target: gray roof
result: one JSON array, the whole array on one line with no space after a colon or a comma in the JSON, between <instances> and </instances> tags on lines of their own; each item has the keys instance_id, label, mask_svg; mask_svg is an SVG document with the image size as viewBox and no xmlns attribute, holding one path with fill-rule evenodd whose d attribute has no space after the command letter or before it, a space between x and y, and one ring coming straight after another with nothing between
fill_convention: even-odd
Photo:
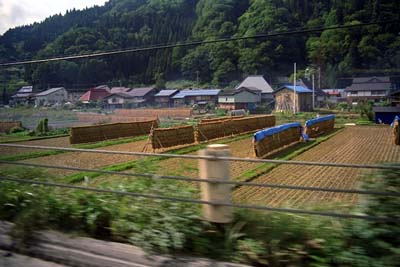
<instances>
[{"instance_id":1,"label":"gray roof","mask_svg":"<svg viewBox=\"0 0 400 267\"><path fill-rule=\"evenodd\" d=\"M258 90L255 90L251 88L243 87L241 87L236 90L223 91L219 96L230 96L235 95L244 91L250 92L250 93L258 95L262 91Z\"/></svg>"},{"instance_id":2,"label":"gray roof","mask_svg":"<svg viewBox=\"0 0 400 267\"><path fill-rule=\"evenodd\" d=\"M170 96L177 92L179 90L161 90L160 92L155 95L155 97L161 97Z\"/></svg>"},{"instance_id":3,"label":"gray roof","mask_svg":"<svg viewBox=\"0 0 400 267\"><path fill-rule=\"evenodd\" d=\"M372 91L370 90L377 91L386 91L391 89L391 85L390 80L388 77L363 77L361 78L354 78L353 80L353 84L350 86L346 87L345 91Z\"/></svg>"},{"instance_id":4,"label":"gray roof","mask_svg":"<svg viewBox=\"0 0 400 267\"><path fill-rule=\"evenodd\" d=\"M146 95L150 92L156 89L153 87L144 87L142 88L134 88L127 92L124 92L134 97L142 97Z\"/></svg>"},{"instance_id":5,"label":"gray roof","mask_svg":"<svg viewBox=\"0 0 400 267\"><path fill-rule=\"evenodd\" d=\"M65 88L63 87L59 87L57 88L52 88L44 91L37 94L35 95L38 96L45 96L51 94L55 92L63 89L65 90Z\"/></svg>"},{"instance_id":6,"label":"gray roof","mask_svg":"<svg viewBox=\"0 0 400 267\"><path fill-rule=\"evenodd\" d=\"M263 76L249 76L244 80L234 89L238 89L242 87L246 87L252 89L256 89L261 90L262 93L273 93L273 89L272 88L264 78Z\"/></svg>"},{"instance_id":7,"label":"gray roof","mask_svg":"<svg viewBox=\"0 0 400 267\"><path fill-rule=\"evenodd\" d=\"M125 92L115 92L117 93L113 93L104 98L109 98L115 96L117 96L127 99L135 97Z\"/></svg>"},{"instance_id":8,"label":"gray roof","mask_svg":"<svg viewBox=\"0 0 400 267\"><path fill-rule=\"evenodd\" d=\"M18 91L18 93L32 93L33 89L33 86L25 86L21 87Z\"/></svg>"},{"instance_id":9,"label":"gray roof","mask_svg":"<svg viewBox=\"0 0 400 267\"><path fill-rule=\"evenodd\" d=\"M184 98L187 96L215 96L219 94L221 90L217 89L196 89L198 90L192 89L194 90L184 89L186 90L182 90L174 96L171 98L175 99Z\"/></svg>"}]
</instances>

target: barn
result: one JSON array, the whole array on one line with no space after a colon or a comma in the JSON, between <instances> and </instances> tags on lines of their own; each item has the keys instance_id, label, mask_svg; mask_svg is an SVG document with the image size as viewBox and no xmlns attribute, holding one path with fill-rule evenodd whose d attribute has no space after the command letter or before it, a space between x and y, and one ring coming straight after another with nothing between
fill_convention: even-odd
<instances>
[{"instance_id":1,"label":"barn","mask_svg":"<svg viewBox=\"0 0 400 267\"><path fill-rule=\"evenodd\" d=\"M285 85L281 87L274 92L275 100L275 111L293 111L294 99L294 94L296 101L296 112L312 111L312 91L309 89L302 86Z\"/></svg>"}]
</instances>

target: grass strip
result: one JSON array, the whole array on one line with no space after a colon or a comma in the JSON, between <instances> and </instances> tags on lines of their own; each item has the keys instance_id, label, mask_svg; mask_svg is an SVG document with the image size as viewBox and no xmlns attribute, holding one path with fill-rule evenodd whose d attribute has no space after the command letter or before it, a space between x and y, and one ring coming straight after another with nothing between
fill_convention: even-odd
<instances>
[{"instance_id":1,"label":"grass strip","mask_svg":"<svg viewBox=\"0 0 400 267\"><path fill-rule=\"evenodd\" d=\"M34 137L30 136L21 136L23 137L15 136L0 136L0 143L13 143L29 141L39 140L56 138L65 137L69 136L69 134L58 134L60 135L42 136L38 136ZM9 139L8 139L4 137L9 137ZM12 138L16 138L17 139L12 139ZM1 140L2 139L4 140Z\"/></svg>"},{"instance_id":2,"label":"grass strip","mask_svg":"<svg viewBox=\"0 0 400 267\"><path fill-rule=\"evenodd\" d=\"M331 133L325 136L319 137L315 140L307 142L297 144L288 148L283 151L277 153L273 159L280 160L290 160L316 146L329 139L335 135L343 130L345 128L338 128ZM239 181L249 182L260 176L265 174L270 171L276 167L281 164L263 163L255 168L248 170L238 177L233 178Z\"/></svg>"}]
</instances>

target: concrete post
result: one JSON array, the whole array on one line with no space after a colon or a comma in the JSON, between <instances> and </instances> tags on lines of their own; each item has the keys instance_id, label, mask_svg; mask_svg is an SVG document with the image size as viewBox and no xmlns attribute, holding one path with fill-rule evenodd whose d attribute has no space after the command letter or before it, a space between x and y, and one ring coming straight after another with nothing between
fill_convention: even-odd
<instances>
[{"instance_id":1,"label":"concrete post","mask_svg":"<svg viewBox=\"0 0 400 267\"><path fill-rule=\"evenodd\" d=\"M209 159L199 159L199 173L201 179L210 179L229 180L229 163L227 160ZM211 201L227 203L231 203L231 190L232 186L228 184L224 184L208 182L201 182L201 190L202 200L207 201ZM231 222L233 218L232 211L232 207L205 204L203 207L203 217L210 222L221 223L227 223ZM226 157L230 154L228 145L218 144L211 145L208 145L206 149L199 152L200 156L205 156Z\"/></svg>"}]
</instances>

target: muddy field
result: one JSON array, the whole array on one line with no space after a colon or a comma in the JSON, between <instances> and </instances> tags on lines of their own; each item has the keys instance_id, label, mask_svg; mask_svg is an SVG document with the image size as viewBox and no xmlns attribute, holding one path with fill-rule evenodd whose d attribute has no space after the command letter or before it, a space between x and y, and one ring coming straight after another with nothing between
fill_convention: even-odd
<instances>
[{"instance_id":1,"label":"muddy field","mask_svg":"<svg viewBox=\"0 0 400 267\"><path fill-rule=\"evenodd\" d=\"M356 127L352 128L347 128L333 137L300 155L292 160L345 163L370 164L390 162L400 162L400 146L394 146L391 142L391 129L388 127ZM353 189L357 188L362 179L362 175L369 171L352 168L322 167L315 166L281 165L264 175L253 180L255 182L264 183L319 187L349 189ZM236 202L258 204L270 206L286 206L295 207L311 205L322 205L330 203L344 204L350 204L357 201L357 195L351 194L279 189L248 187L241 187L235 191L234 198Z\"/></svg>"}]
</instances>

